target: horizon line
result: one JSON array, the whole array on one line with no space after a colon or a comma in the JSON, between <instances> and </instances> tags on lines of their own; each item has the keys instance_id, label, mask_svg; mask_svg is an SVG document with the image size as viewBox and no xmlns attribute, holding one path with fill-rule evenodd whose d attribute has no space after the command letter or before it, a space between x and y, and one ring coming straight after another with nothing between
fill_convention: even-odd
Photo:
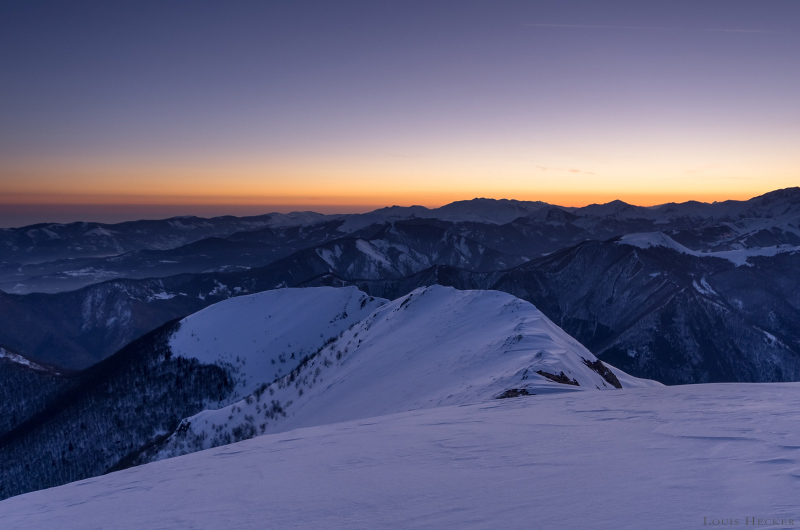
<instances>
[{"instance_id":1,"label":"horizon line","mask_svg":"<svg viewBox=\"0 0 800 530\"><path fill-rule=\"evenodd\" d=\"M564 209L576 209L619 202L635 207L652 208L670 204L684 204L692 202L710 205L732 201L744 202L772 193L788 190L800 190L799 186L776 189L744 198L733 198L709 201L690 199L682 201L668 201L649 204L638 204L617 198L602 202L589 202L578 205L567 205L541 200L483 197L456 200L437 205L373 203L369 204L299 203L265 203L261 204L209 202L205 203L127 202L0 202L0 229L16 229L43 224L67 224L79 222L106 224L117 224L127 222L192 217L207 219L222 217L254 217L273 214L312 213L331 216L362 214L390 208L423 208L427 210L434 210L448 205L479 200L504 201L523 203L537 203Z\"/></svg>"}]
</instances>

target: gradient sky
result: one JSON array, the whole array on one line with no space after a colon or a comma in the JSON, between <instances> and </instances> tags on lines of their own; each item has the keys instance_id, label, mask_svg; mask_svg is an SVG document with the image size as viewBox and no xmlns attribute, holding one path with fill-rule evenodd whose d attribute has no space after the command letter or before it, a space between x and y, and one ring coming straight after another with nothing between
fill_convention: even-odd
<instances>
[{"instance_id":1,"label":"gradient sky","mask_svg":"<svg viewBox=\"0 0 800 530\"><path fill-rule=\"evenodd\" d=\"M582 1L215 2L190 1L80 2L25 1L0 3L0 225L45 220L202 214L241 213L294 209L356 211L389 204L434 206L475 197L513 198L576 205L620 199L641 205L672 201L741 199L800 183L800 0Z\"/></svg>"}]
</instances>

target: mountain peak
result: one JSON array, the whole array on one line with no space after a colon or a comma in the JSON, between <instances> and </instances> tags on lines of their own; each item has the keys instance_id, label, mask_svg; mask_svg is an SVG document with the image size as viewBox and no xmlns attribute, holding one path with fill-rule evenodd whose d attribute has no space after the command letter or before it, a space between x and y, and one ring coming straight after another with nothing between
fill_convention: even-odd
<instances>
[{"instance_id":1,"label":"mountain peak","mask_svg":"<svg viewBox=\"0 0 800 530\"><path fill-rule=\"evenodd\" d=\"M610 202L602 204L592 204L579 209L575 213L581 212L593 216L610 216L625 212L631 212L638 211L641 207L634 206L620 200L614 200Z\"/></svg>"},{"instance_id":2,"label":"mountain peak","mask_svg":"<svg viewBox=\"0 0 800 530\"><path fill-rule=\"evenodd\" d=\"M261 373L260 380L250 379L256 357L250 354L242 367L249 389L257 388L256 395L239 394L239 401L217 410L208 410L185 420L188 430L172 437L158 458L225 442L230 436L223 433L268 433L411 410L484 401L506 396L604 390L659 385L604 365L592 353L548 319L530 303L503 292L483 290L463 290L435 285L421 288L377 308L318 349L305 347L297 353L300 341L282 337L276 342L257 327L246 325L236 335L236 343L262 353L262 360L279 355L292 356L294 370L275 379L274 373ZM241 348L209 339L228 332L227 325L204 318L201 326L182 327L180 341L206 364L214 359L202 357L209 349L241 352ZM316 325L294 319L294 327L310 337L322 337ZM297 290L322 301L338 294L331 290L316 294L310 288ZM210 317L223 311L230 300L204 310ZM356 289L345 296L367 297ZM184 351L173 338L173 351ZM274 315L274 308L261 311ZM266 361L266 368L277 366Z\"/></svg>"},{"instance_id":3,"label":"mountain peak","mask_svg":"<svg viewBox=\"0 0 800 530\"><path fill-rule=\"evenodd\" d=\"M800 202L800 187L789 187L768 192L760 196L755 197L749 201L756 201L762 204L766 204L770 202L779 201L788 201L792 203L796 203Z\"/></svg>"}]
</instances>

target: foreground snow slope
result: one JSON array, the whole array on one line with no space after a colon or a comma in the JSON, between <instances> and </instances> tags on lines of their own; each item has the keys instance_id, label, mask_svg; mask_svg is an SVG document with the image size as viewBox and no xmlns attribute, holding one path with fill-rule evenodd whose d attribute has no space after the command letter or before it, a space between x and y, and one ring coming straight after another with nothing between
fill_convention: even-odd
<instances>
[{"instance_id":1,"label":"foreground snow slope","mask_svg":"<svg viewBox=\"0 0 800 530\"><path fill-rule=\"evenodd\" d=\"M612 367L608 368L614 375L606 378L586 363L607 369L586 349L529 303L499 291L463 291L437 285L420 289L384 305L346 331L307 362L275 382L270 379L252 395L228 407L205 411L187 419L155 458L165 458L248 438L260 434L425 408L472 403L494 399L508 392L536 394L590 390L615 390L613 381L627 387L659 385L652 381L634 378ZM236 336L241 344L258 347L261 330L257 327ZM217 334L209 320L207 334Z\"/></svg>"},{"instance_id":2,"label":"foreground snow slope","mask_svg":"<svg viewBox=\"0 0 800 530\"><path fill-rule=\"evenodd\" d=\"M794 420L800 405L800 383L776 384L727 384L648 388L521 397L468 406L439 408L297 430L258 438L14 498L0 502L0 528L122 529L215 528L448 528L471 529L501 528L684 529L704 527L704 521L738 519L742 528L746 518L789 520L800 526L800 423Z\"/></svg>"}]
</instances>

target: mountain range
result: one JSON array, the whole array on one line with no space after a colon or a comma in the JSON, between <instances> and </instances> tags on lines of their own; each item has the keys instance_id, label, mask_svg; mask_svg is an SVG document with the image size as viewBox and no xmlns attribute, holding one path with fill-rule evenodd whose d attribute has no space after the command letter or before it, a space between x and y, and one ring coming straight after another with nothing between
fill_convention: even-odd
<instances>
[{"instance_id":1,"label":"mountain range","mask_svg":"<svg viewBox=\"0 0 800 530\"><path fill-rule=\"evenodd\" d=\"M117 351L132 340L170 320L179 318L229 297L287 286L354 285L374 295L394 299L421 287L438 283L465 289L497 289L531 302L600 357L636 375L669 383L740 381L792 381L800 377L800 343L797 288L798 247L776 240L790 241L799 223L800 192L790 188L744 202L672 205L649 209L612 204L581 209L583 216L537 203L525 204L533 213L503 225L501 213L517 214L520 204L480 201L474 205L481 216L495 222L456 222L431 218L400 219L407 210L395 208L290 229L281 227L282 241L292 241L287 251L310 244L264 266L230 272L187 273L160 278L112 280L61 293L0 294L0 309L6 317L0 324L0 344L37 362L72 370L85 368ZM276 229L237 232L233 240L214 238L191 243L187 247L258 243L274 236ZM528 232L537 215L544 216L539 228L549 228L549 234ZM625 227L640 230L661 226L664 231L615 234ZM580 240L593 232L611 238ZM340 234L343 223L351 223L352 232ZM360 225L391 216L393 220L375 224ZM572 234L560 240L555 233ZM753 246L761 240L772 246ZM281 220L291 224L291 215Z\"/></svg>"},{"instance_id":2,"label":"mountain range","mask_svg":"<svg viewBox=\"0 0 800 530\"><path fill-rule=\"evenodd\" d=\"M505 293L490 291L464 291L437 286L418 290L393 301L373 297L353 287L333 288L279 289L222 301L179 321L170 322L136 340L108 358L79 373L61 374L34 366L25 371L22 358L6 353L4 359L17 369L0 373L7 406L36 396L37 402L24 409L18 407L0 435L0 460L3 464L0 493L3 498L109 472L149 461L299 427L412 410L527 395L660 386L652 381L638 379L603 363L530 304Z\"/></svg>"},{"instance_id":3,"label":"mountain range","mask_svg":"<svg viewBox=\"0 0 800 530\"><path fill-rule=\"evenodd\" d=\"M0 289L9 293L60 292L115 278L154 278L186 273L235 271L263 266L302 250L347 236L368 239L386 226L415 220L419 226L436 226L447 232L506 255L533 258L588 240L602 240L633 233L662 232L690 249L703 252L800 245L800 188L787 188L744 201L672 203L653 207L638 207L619 201L579 208L555 206L540 202L480 199L456 202L433 210L419 206L385 208L364 214L330 215L302 212L241 218L223 217L209 219L182 217L156 221L137 221L110 225L98 223L43 224L0 230Z\"/></svg>"},{"instance_id":4,"label":"mountain range","mask_svg":"<svg viewBox=\"0 0 800 530\"><path fill-rule=\"evenodd\" d=\"M433 209L391 207L363 214L329 216L307 212L243 218L184 218L105 225L91 222L0 230L1 281L14 287L0 292L0 391L3 400L0 427L1 498L267 434L417 410L552 393L569 393L691 383L800 381L800 189L792 188L741 202L672 204L644 209L619 202L568 209L537 202L477 199Z\"/></svg>"}]
</instances>

